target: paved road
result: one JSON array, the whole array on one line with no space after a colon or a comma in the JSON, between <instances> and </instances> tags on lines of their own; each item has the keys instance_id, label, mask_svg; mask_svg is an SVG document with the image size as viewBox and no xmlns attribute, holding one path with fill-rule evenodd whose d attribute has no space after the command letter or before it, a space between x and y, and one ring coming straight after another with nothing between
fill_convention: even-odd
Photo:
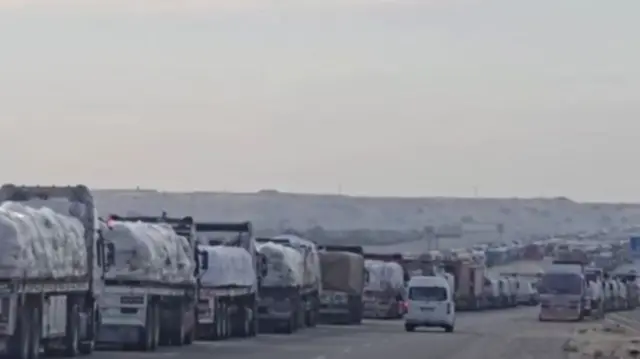
<instances>
[{"instance_id":1,"label":"paved road","mask_svg":"<svg viewBox=\"0 0 640 359\"><path fill-rule=\"evenodd\" d=\"M560 347L576 328L577 324L569 323L541 323L537 321L536 308L519 308L503 311L468 313L458 313L455 333L445 333L438 329L412 333L405 333L401 321L379 321L367 320L360 326L322 326L290 335L262 335L256 338L215 342L198 342L189 347L163 349L155 353L123 352L98 352L92 357L96 359L111 359L115 356L124 359L135 359L184 356L189 358L246 359L388 359L400 356L404 359L466 359L470 358L479 359L556 359L565 358Z\"/></svg>"}]
</instances>

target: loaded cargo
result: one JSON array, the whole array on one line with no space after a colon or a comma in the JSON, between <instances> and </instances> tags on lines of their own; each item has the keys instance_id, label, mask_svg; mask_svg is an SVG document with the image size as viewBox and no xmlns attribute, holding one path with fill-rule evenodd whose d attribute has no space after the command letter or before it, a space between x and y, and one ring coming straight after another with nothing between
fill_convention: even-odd
<instances>
[{"instance_id":1,"label":"loaded cargo","mask_svg":"<svg viewBox=\"0 0 640 359\"><path fill-rule=\"evenodd\" d=\"M287 333L291 333L305 326L312 327L317 323L321 290L321 273L318 252L314 243L296 236L288 235L283 235L270 238L258 238L258 250L264 265L264 277L259 288L260 296L258 312L260 323L260 328L271 328L275 330L283 330Z\"/></svg>"},{"instance_id":2,"label":"loaded cargo","mask_svg":"<svg viewBox=\"0 0 640 359\"><path fill-rule=\"evenodd\" d=\"M106 344L117 344L145 351L155 350L159 345L170 345L179 346L192 343L195 336L196 310L195 302L198 292L197 281L194 275L197 271L195 245L195 226L192 217L171 218L164 215L157 217L123 217L112 215L100 231L105 242L106 256L105 290L99 304L103 314L99 335L100 342Z\"/></svg>"},{"instance_id":3,"label":"loaded cargo","mask_svg":"<svg viewBox=\"0 0 640 359\"><path fill-rule=\"evenodd\" d=\"M322 282L322 292L319 313L322 322L350 324L360 324L363 316L363 293L365 282L365 267L362 247L356 246L323 246L319 253Z\"/></svg>"},{"instance_id":4,"label":"loaded cargo","mask_svg":"<svg viewBox=\"0 0 640 359\"><path fill-rule=\"evenodd\" d=\"M9 358L29 359L38 357L42 346L46 355L58 355L75 356L82 353L88 354L93 351L100 314L97 302L102 286L103 262L103 248L98 236L98 218L93 196L87 187L80 185L72 187L32 187L7 184L0 187L0 232L2 236L0 252L0 305L3 314L0 318L0 343Z\"/></svg>"},{"instance_id":5,"label":"loaded cargo","mask_svg":"<svg viewBox=\"0 0 640 359\"><path fill-rule=\"evenodd\" d=\"M403 256L399 254L371 254L367 253L365 256L365 266L367 278L364 290L364 318L375 318L394 319L401 318L405 311L404 304L406 297L405 283L409 280L409 274L401 264L403 261Z\"/></svg>"},{"instance_id":6,"label":"loaded cargo","mask_svg":"<svg viewBox=\"0 0 640 359\"><path fill-rule=\"evenodd\" d=\"M258 331L258 319L257 314L259 277L261 272L261 266L250 222L228 223L209 223L196 223L196 232L198 236L199 279L200 287L198 303L198 338L212 340L233 337L244 337L255 336Z\"/></svg>"}]
</instances>

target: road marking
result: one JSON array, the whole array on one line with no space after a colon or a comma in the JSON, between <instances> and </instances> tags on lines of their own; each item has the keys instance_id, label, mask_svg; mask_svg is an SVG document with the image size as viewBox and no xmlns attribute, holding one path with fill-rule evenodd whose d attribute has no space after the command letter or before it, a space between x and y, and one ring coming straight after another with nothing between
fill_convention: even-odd
<instances>
[{"instance_id":1,"label":"road marking","mask_svg":"<svg viewBox=\"0 0 640 359\"><path fill-rule=\"evenodd\" d=\"M346 347L348 348L343 349L343 353L349 353L353 350L352 349L351 347Z\"/></svg>"}]
</instances>

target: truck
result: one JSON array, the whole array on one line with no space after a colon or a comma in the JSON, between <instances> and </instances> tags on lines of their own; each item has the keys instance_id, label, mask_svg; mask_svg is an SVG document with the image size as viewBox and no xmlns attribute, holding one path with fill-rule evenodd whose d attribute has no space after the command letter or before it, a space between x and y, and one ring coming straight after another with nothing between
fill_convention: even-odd
<instances>
[{"instance_id":1,"label":"truck","mask_svg":"<svg viewBox=\"0 0 640 359\"><path fill-rule=\"evenodd\" d=\"M324 246L319 248L320 265L322 274L322 294L320 298L320 307L319 311L320 321L327 323L360 324L363 316L363 294L366 276L362 246Z\"/></svg>"},{"instance_id":2,"label":"truck","mask_svg":"<svg viewBox=\"0 0 640 359\"><path fill-rule=\"evenodd\" d=\"M478 310L486 308L490 306L489 298L485 298L484 294L485 276L486 268L482 263L478 263L470 257L463 257L459 256L455 259L445 259L443 262L443 267L446 272L453 275L455 286L454 290L455 296L456 309L461 310Z\"/></svg>"},{"instance_id":3,"label":"truck","mask_svg":"<svg viewBox=\"0 0 640 359\"><path fill-rule=\"evenodd\" d=\"M364 290L363 300L364 304L364 318L397 319L402 317L406 311L406 284L410 276L399 263L399 257L394 255L384 257L381 255L375 255L373 259L365 259L365 267L367 279ZM365 258L370 257L366 253Z\"/></svg>"},{"instance_id":4,"label":"truck","mask_svg":"<svg viewBox=\"0 0 640 359\"><path fill-rule=\"evenodd\" d=\"M304 327L315 327L318 320L319 305L321 292L321 273L318 253L316 245L312 242L294 235L280 235L273 237L262 237L255 239L259 243L258 248L264 264L264 277L259 289L259 299L258 315L260 328L279 330L283 329L285 333L290 334Z\"/></svg>"},{"instance_id":5,"label":"truck","mask_svg":"<svg viewBox=\"0 0 640 359\"><path fill-rule=\"evenodd\" d=\"M554 320L561 321L569 320L578 321L582 321L587 313L591 312L591 304L586 285L585 276L585 264L583 261L561 260L554 260L552 265L548 268L542 276L537 286L539 294L540 302L539 321L550 321Z\"/></svg>"},{"instance_id":6,"label":"truck","mask_svg":"<svg viewBox=\"0 0 640 359\"><path fill-rule=\"evenodd\" d=\"M191 344L195 338L196 320L197 316L196 303L198 296L198 283L196 278L198 266L195 242L195 224L192 217L170 217L165 212L160 216L120 216L114 213L108 217L101 234L105 244L105 255L106 271L104 292L100 302L102 317L99 334L99 342L103 344L115 344L143 351L155 351L159 345L183 346ZM159 261L163 265L176 265L182 275L171 279L135 273L136 267L141 268ZM158 257L142 258L144 244L154 246L161 242L147 242L152 234L166 243L166 247L150 249L156 256L160 253L169 253L173 250L182 257ZM177 264L177 258L181 258L182 262Z\"/></svg>"},{"instance_id":7,"label":"truck","mask_svg":"<svg viewBox=\"0 0 640 359\"><path fill-rule=\"evenodd\" d=\"M262 266L255 243L251 222L222 223L208 222L196 222L196 231L198 238L197 248L199 260L199 285L197 333L200 339L209 340L216 340L231 337L248 337L255 336L258 332L258 288L262 271ZM219 237L228 234L232 236ZM202 236L215 236L206 238Z\"/></svg>"},{"instance_id":8,"label":"truck","mask_svg":"<svg viewBox=\"0 0 640 359\"><path fill-rule=\"evenodd\" d=\"M28 275L28 271L13 274L5 273L0 277L0 347L10 358L25 359L38 358L42 347L46 356L62 354L69 357L90 353L94 350L101 314L98 304L103 288L103 245L98 235L99 225L97 212L93 196L89 188L83 185L57 187L53 186L25 186L5 183L0 189L0 202L6 204L10 202L47 211L47 208L57 210L58 216L56 220L77 225L77 245L66 260L78 259L77 265L84 269L75 273L67 272L54 275L50 272L43 275ZM51 229L53 222L36 215L30 215L31 220L45 220L35 227ZM3 211L3 225L9 224L12 210ZM43 235L41 245L52 246L54 238ZM34 261L43 262L51 258L33 258L27 265L34 268ZM7 245L11 239L4 231L3 245ZM69 242L71 233L64 229L64 240Z\"/></svg>"}]
</instances>

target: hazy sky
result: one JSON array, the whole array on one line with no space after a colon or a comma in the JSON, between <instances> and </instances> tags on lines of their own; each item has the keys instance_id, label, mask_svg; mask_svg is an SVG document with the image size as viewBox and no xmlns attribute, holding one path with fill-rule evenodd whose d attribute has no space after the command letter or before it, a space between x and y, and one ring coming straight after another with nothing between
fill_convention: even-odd
<instances>
[{"instance_id":1,"label":"hazy sky","mask_svg":"<svg viewBox=\"0 0 640 359\"><path fill-rule=\"evenodd\" d=\"M340 186L345 193L381 195L472 195L476 186L481 196L568 196L579 200L640 200L640 2L634 0L609 2L598 0L477 1L311 0L260 1L256 0L171 1L151 0L34 1L0 0L0 164L4 181L36 183L83 183L98 187L147 187L176 190L255 190L263 188L310 192L336 192Z\"/></svg>"}]
</instances>

